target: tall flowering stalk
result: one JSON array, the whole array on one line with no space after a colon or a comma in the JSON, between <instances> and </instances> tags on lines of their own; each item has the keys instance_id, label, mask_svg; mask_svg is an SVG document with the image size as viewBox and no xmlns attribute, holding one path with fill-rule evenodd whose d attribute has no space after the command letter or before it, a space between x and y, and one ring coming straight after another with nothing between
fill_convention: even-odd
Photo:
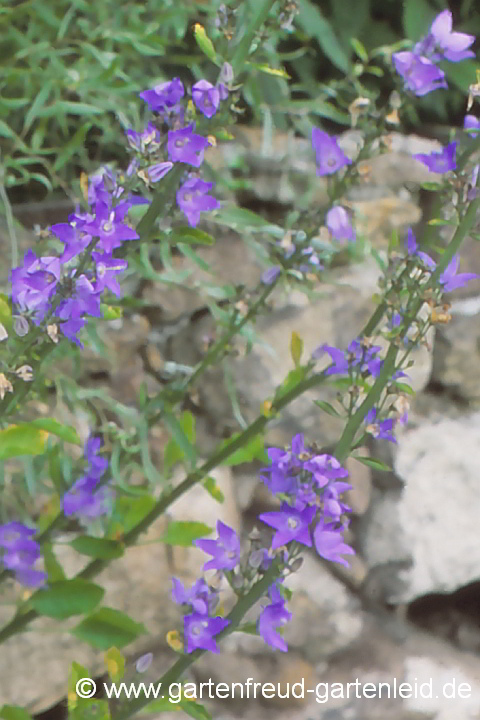
<instances>
[{"instance_id":1,"label":"tall flowering stalk","mask_svg":"<svg viewBox=\"0 0 480 720\"><path fill-rule=\"evenodd\" d=\"M345 540L350 510L343 496L350 487L344 461L370 435L394 443L397 426L408 422L408 404L401 389L411 350L424 340L430 326L447 320L448 312L439 310L444 295L478 277L472 273L459 273L458 247L475 223L480 204L477 166L469 176L464 171L467 155L457 157L457 140L437 153L414 157L440 176L450 193L452 177L462 192L457 200L458 228L438 261L429 256L409 229L404 248L384 267L380 283L383 299L361 333L345 349L322 343L302 366L298 349L291 352L298 375L292 383L290 376L263 405L263 412L243 431L216 450L202 465L191 470L177 487L165 489L146 514L118 539L107 533L107 522L115 507L115 463L108 461L100 436L93 432L85 443L82 469L61 495L61 512L41 534L27 524L14 521L0 525L0 559L4 568L1 579L12 577L32 592L0 634L2 643L42 614L42 593L56 591L51 572L41 569L42 542L53 541L58 524L74 519L88 529L96 522L97 538L115 552L131 545L179 497L263 431L270 419L303 393L340 376L348 379L349 388L339 402L338 412L346 425L331 454L297 433L286 448L268 448L269 463L260 473L260 479L278 500L278 509L258 515L261 533L245 540L232 528L218 520L216 539L198 539L195 544L208 555L202 574L190 588L173 577L172 600L184 609L182 655L160 680L167 688L204 652L218 653L222 637L240 628L247 611L260 602L256 628L266 644L279 652L289 650L282 630L292 617L288 604L288 576L300 569L302 552L315 551L324 561L346 565L354 550ZM274 3L260 2L246 32L238 37L229 62L224 62L217 84L202 78L191 87L191 102L179 77L139 93L153 115L143 131L127 130L126 137L133 156L125 173L106 170L91 178L86 194L87 209L77 208L67 222L51 226L51 234L62 247L60 254L39 255L29 249L20 265L11 271L12 328L0 327L0 343L14 339L16 350L4 361L0 375L0 399L26 397L49 350L62 339L83 348L82 332L91 317L101 317L104 300L121 297L120 279L135 248L148 241L158 219L185 218L190 227L196 227L203 214L220 209L221 203L211 194L213 183L201 178L201 170L212 141L207 122L215 122L225 107L257 33ZM322 274L341 244L356 241L355 222L341 203L341 193L354 178L356 163L340 148L340 140L319 128L312 128L312 143L317 175L327 179L331 204L321 219L329 243L327 252L314 231L291 230L269 248L271 261L242 316L242 300L229 318L224 331L186 381L162 389L152 403L144 402L146 428L161 420L172 404L184 398L207 367L228 352L229 343L261 309L275 286L286 280L306 283ZM445 10L434 20L427 35L409 51L392 54L393 67L404 78L405 90L419 96L447 86L444 73L436 64L443 59L455 63L472 56L473 36L453 32L451 13ZM112 559L100 553L72 581L86 582L97 575ZM229 585L237 601L227 617L220 610L221 583ZM149 703L142 697L117 713L118 720L128 717ZM149 207L136 227L130 217L130 210L143 204ZM469 114L464 123L473 143L479 120ZM379 338L389 340L389 350L383 354ZM427 320L420 317L420 308L429 307ZM10 400L5 417L17 406ZM26 365L30 352L36 359ZM480 94L473 85L472 98Z\"/></svg>"}]
</instances>

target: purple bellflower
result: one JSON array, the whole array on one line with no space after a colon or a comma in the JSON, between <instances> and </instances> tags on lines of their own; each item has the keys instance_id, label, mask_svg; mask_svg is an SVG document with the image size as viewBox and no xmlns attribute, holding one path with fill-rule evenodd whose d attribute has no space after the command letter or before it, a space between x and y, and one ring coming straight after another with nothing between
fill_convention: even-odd
<instances>
[{"instance_id":1,"label":"purple bellflower","mask_svg":"<svg viewBox=\"0 0 480 720\"><path fill-rule=\"evenodd\" d=\"M193 101L198 109L202 112L205 117L210 118L215 115L220 104L220 90L205 79L202 79L193 85L192 90L192 95Z\"/></svg>"},{"instance_id":2,"label":"purple bellflower","mask_svg":"<svg viewBox=\"0 0 480 720\"><path fill-rule=\"evenodd\" d=\"M326 216L326 225L332 236L340 242L349 241L354 242L356 238L356 234L346 210L340 206L335 206L329 210Z\"/></svg>"},{"instance_id":3,"label":"purple bellflower","mask_svg":"<svg viewBox=\"0 0 480 720\"><path fill-rule=\"evenodd\" d=\"M185 93L183 84L179 78L174 78L173 80L162 83L149 90L144 91L139 94L140 98L146 102L149 106L150 110L164 114L168 112L178 112L179 104Z\"/></svg>"},{"instance_id":4,"label":"purple bellflower","mask_svg":"<svg viewBox=\"0 0 480 720\"><path fill-rule=\"evenodd\" d=\"M213 183L202 180L200 178L190 177L179 189L176 194L177 204L186 216L190 226L196 227L200 219L200 213L217 209L220 207L220 203L213 197L207 194L213 188Z\"/></svg>"},{"instance_id":5,"label":"purple bellflower","mask_svg":"<svg viewBox=\"0 0 480 720\"><path fill-rule=\"evenodd\" d=\"M159 147L161 139L161 135L159 131L153 123L149 122L142 134L131 129L126 129L125 134L130 146L135 150L143 154L156 149Z\"/></svg>"},{"instance_id":6,"label":"purple bellflower","mask_svg":"<svg viewBox=\"0 0 480 720\"><path fill-rule=\"evenodd\" d=\"M440 49L444 58L451 62L458 62L466 59L475 57L475 52L467 49L474 43L475 37L464 33L452 32L452 13L448 9L443 11L434 19L427 37L427 43L432 39Z\"/></svg>"},{"instance_id":7,"label":"purple bellflower","mask_svg":"<svg viewBox=\"0 0 480 720\"><path fill-rule=\"evenodd\" d=\"M292 619L292 613L287 610L283 598L281 601L275 602L265 607L261 613L258 620L258 631L265 643L276 649L287 652L288 648L286 643L282 636L276 631L278 627L283 626Z\"/></svg>"},{"instance_id":8,"label":"purple bellflower","mask_svg":"<svg viewBox=\"0 0 480 720\"><path fill-rule=\"evenodd\" d=\"M354 550L344 542L342 534L342 528L337 528L332 524L324 524L321 520L315 528L313 535L315 547L320 556L329 561L336 562L348 567L348 561L341 555L350 555L355 554Z\"/></svg>"},{"instance_id":9,"label":"purple bellflower","mask_svg":"<svg viewBox=\"0 0 480 720\"><path fill-rule=\"evenodd\" d=\"M233 570L238 564L240 560L240 541L235 531L218 519L217 526L217 530L218 536L217 540L205 539L199 539L195 541L195 545L208 554L212 555L212 559L206 563L203 568L205 570L213 569L220 570Z\"/></svg>"},{"instance_id":10,"label":"purple bellflower","mask_svg":"<svg viewBox=\"0 0 480 720\"><path fill-rule=\"evenodd\" d=\"M411 228L409 228L407 232L407 237L405 243L408 256L416 256L420 258L429 271L434 271L436 267L435 261L426 253L422 251L418 250L418 245L416 241L416 238Z\"/></svg>"},{"instance_id":11,"label":"purple bellflower","mask_svg":"<svg viewBox=\"0 0 480 720\"><path fill-rule=\"evenodd\" d=\"M78 479L68 491L63 495L62 506L65 516L77 515L81 518L88 519L95 518L109 513L112 505L114 493L112 489L108 487L97 488L99 481L108 469L108 460L98 454L102 444L101 438L89 436L84 446L84 454L88 464L86 474Z\"/></svg>"},{"instance_id":12,"label":"purple bellflower","mask_svg":"<svg viewBox=\"0 0 480 720\"><path fill-rule=\"evenodd\" d=\"M184 617L184 635L186 646L186 652L190 653L199 648L207 650L216 653L220 652L214 637L227 627L230 621L221 617L212 618L197 612L195 612Z\"/></svg>"},{"instance_id":13,"label":"purple bellflower","mask_svg":"<svg viewBox=\"0 0 480 720\"><path fill-rule=\"evenodd\" d=\"M480 278L480 275L473 273L461 273L457 275L460 260L458 255L455 255L450 262L447 267L440 276L439 281L444 287L443 288L445 292L450 292L461 287L463 287L471 280Z\"/></svg>"},{"instance_id":14,"label":"purple bellflower","mask_svg":"<svg viewBox=\"0 0 480 720\"><path fill-rule=\"evenodd\" d=\"M366 429L373 437L388 440L394 443L398 443L393 433L395 425L395 421L392 417L379 422L377 420L377 412L375 408L372 408L365 416L364 421L367 426Z\"/></svg>"},{"instance_id":15,"label":"purple bellflower","mask_svg":"<svg viewBox=\"0 0 480 720\"><path fill-rule=\"evenodd\" d=\"M197 168L202 165L204 158L204 152L209 144L208 140L204 137L193 132L195 128L195 124L193 123L188 126L177 130L169 130L168 135L167 148L171 162L181 162L192 165Z\"/></svg>"},{"instance_id":16,"label":"purple bellflower","mask_svg":"<svg viewBox=\"0 0 480 720\"><path fill-rule=\"evenodd\" d=\"M423 96L437 89L443 88L447 88L444 72L437 67L432 61L422 56L420 56L410 51L401 51L403 52L394 53L392 57L397 73L403 77L406 88L414 93L418 96Z\"/></svg>"},{"instance_id":17,"label":"purple bellflower","mask_svg":"<svg viewBox=\"0 0 480 720\"><path fill-rule=\"evenodd\" d=\"M105 253L92 252L92 257L95 262L96 268L96 279L94 286L96 292L103 292L107 287L116 297L121 297L121 289L115 276L124 272L128 265L127 260L118 259L113 257L112 253Z\"/></svg>"},{"instance_id":18,"label":"purple bellflower","mask_svg":"<svg viewBox=\"0 0 480 720\"><path fill-rule=\"evenodd\" d=\"M43 586L48 578L45 572L35 569L34 565L41 555L39 543L33 540L36 530L17 522L11 522L0 526L0 549L4 549L2 560L5 568L15 573L16 580L27 587L35 588Z\"/></svg>"},{"instance_id":19,"label":"purple bellflower","mask_svg":"<svg viewBox=\"0 0 480 720\"><path fill-rule=\"evenodd\" d=\"M308 547L312 547L312 541L309 530L309 526L315 515L316 511L315 507L307 507L301 510L298 510L287 503L283 503L280 512L273 512L263 513L258 516L260 520L277 530L272 541L272 549L276 549L294 540Z\"/></svg>"},{"instance_id":20,"label":"purple bellflower","mask_svg":"<svg viewBox=\"0 0 480 720\"><path fill-rule=\"evenodd\" d=\"M44 257L38 258L32 250L28 250L24 256L24 264L12 270L10 276L12 287L12 300L19 305L22 311L35 311L35 320L36 324L40 323L50 306L51 300L56 290L57 285L60 279L61 267L59 258L53 257Z\"/></svg>"},{"instance_id":21,"label":"purple bellflower","mask_svg":"<svg viewBox=\"0 0 480 720\"><path fill-rule=\"evenodd\" d=\"M281 266L272 266L263 272L261 278L263 284L268 285L272 285L281 273Z\"/></svg>"},{"instance_id":22,"label":"purple bellflower","mask_svg":"<svg viewBox=\"0 0 480 720\"><path fill-rule=\"evenodd\" d=\"M456 169L456 160L455 156L458 143L455 141L446 146L441 152L433 152L430 154L416 154L412 156L427 166L430 171L437 173L443 173Z\"/></svg>"},{"instance_id":23,"label":"purple bellflower","mask_svg":"<svg viewBox=\"0 0 480 720\"><path fill-rule=\"evenodd\" d=\"M480 121L475 115L467 114L464 119L464 129L471 131L467 134L473 138L477 138L478 132L473 131L480 131Z\"/></svg>"},{"instance_id":24,"label":"purple bellflower","mask_svg":"<svg viewBox=\"0 0 480 720\"><path fill-rule=\"evenodd\" d=\"M97 248L100 248L108 253L121 246L123 241L129 240L138 239L139 237L136 231L124 222L127 213L131 206L131 203L126 201L119 203L112 211L106 203L100 201L95 204L95 219L92 223L87 223L82 229L93 236L100 238Z\"/></svg>"},{"instance_id":25,"label":"purple bellflower","mask_svg":"<svg viewBox=\"0 0 480 720\"><path fill-rule=\"evenodd\" d=\"M155 183L159 181L164 178L169 171L173 168L173 163L168 161L167 162L163 162L153 165L148 168L148 177L151 183Z\"/></svg>"},{"instance_id":26,"label":"purple bellflower","mask_svg":"<svg viewBox=\"0 0 480 720\"><path fill-rule=\"evenodd\" d=\"M191 611L204 615L208 615L209 613L213 613L218 603L218 592L212 591L204 579L198 579L190 589L186 589L182 582L176 578L172 578L173 585L172 592L172 597L175 603L191 607Z\"/></svg>"},{"instance_id":27,"label":"purple bellflower","mask_svg":"<svg viewBox=\"0 0 480 720\"><path fill-rule=\"evenodd\" d=\"M316 172L317 176L333 174L343 167L352 163L352 162L342 151L334 137L330 137L327 133L322 131L317 128L312 128L312 142L313 148L316 154L316 159L317 167Z\"/></svg>"},{"instance_id":28,"label":"purple bellflower","mask_svg":"<svg viewBox=\"0 0 480 720\"><path fill-rule=\"evenodd\" d=\"M64 251L60 259L60 263L64 264L84 251L92 240L92 236L77 228L75 223L59 223L51 226L51 231L65 246Z\"/></svg>"}]
</instances>

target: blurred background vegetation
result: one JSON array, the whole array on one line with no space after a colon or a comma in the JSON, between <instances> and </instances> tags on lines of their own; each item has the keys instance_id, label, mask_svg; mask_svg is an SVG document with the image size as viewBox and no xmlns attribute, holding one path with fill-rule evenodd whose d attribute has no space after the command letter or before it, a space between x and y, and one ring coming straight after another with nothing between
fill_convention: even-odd
<instances>
[{"instance_id":1,"label":"blurred background vegetation","mask_svg":"<svg viewBox=\"0 0 480 720\"><path fill-rule=\"evenodd\" d=\"M140 91L178 75L189 84L204 76L215 83L219 71L200 50L194 39L193 26L201 22L222 58L232 57L228 46L234 31L258 5L259 0L129 0L6 0L0 7L0 141L2 180L11 203L45 199L53 193L74 197L81 171L92 173L103 163L113 161L124 165L127 159L123 131L130 126L140 130L148 113L138 95ZM387 100L397 81L386 71L392 49L405 48L405 39L416 41L427 31L432 19L448 4L441 0L278 0L257 43L262 45L263 62L271 68L285 69L290 78L266 73L256 64L249 65L239 79L242 85L235 108L240 122L262 122L266 114L276 127L306 132L312 122L337 133L349 125L348 105L360 94ZM475 81L476 61L465 61L459 64L445 63L451 91L431 93L403 113L404 130L432 136L440 127L462 124L469 84ZM458 0L452 5L455 29L480 36L480 6L473 0Z\"/></svg>"}]
</instances>

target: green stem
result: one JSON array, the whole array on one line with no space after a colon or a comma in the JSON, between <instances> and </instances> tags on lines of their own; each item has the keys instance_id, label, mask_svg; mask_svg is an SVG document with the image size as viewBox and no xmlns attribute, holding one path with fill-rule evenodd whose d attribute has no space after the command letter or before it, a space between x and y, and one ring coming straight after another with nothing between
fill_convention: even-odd
<instances>
[{"instance_id":1,"label":"green stem","mask_svg":"<svg viewBox=\"0 0 480 720\"><path fill-rule=\"evenodd\" d=\"M256 13L254 14L250 24L236 46L232 57L230 61L235 75L239 74L243 68L245 61L248 56L252 42L256 34L267 18L270 11L276 0L264 0L263 2L259 2L257 6Z\"/></svg>"},{"instance_id":2,"label":"green stem","mask_svg":"<svg viewBox=\"0 0 480 720\"><path fill-rule=\"evenodd\" d=\"M253 605L266 595L268 589L278 575L278 569L275 562L267 572L251 589L245 596L241 597L227 617L231 624L215 637L215 641L219 641L236 630L244 617ZM176 682L189 667L207 651L201 648L187 655L182 655L172 667L154 684L158 687L161 683L162 691L166 696L171 685ZM114 720L126 720L154 701L153 699L142 697L129 702L127 706L114 716Z\"/></svg>"},{"instance_id":3,"label":"green stem","mask_svg":"<svg viewBox=\"0 0 480 720\"><path fill-rule=\"evenodd\" d=\"M274 400L268 417L264 415L258 416L255 421L238 436L219 449L199 468L186 476L182 483L169 492L164 494L148 514L133 528L124 536L123 542L126 547L132 546L137 539L159 516L163 514L174 501L193 486L202 480L210 471L229 457L264 429L270 418L302 394L324 382L326 377L324 372L315 374L299 383L294 387ZM37 611L28 609L28 600L19 609L15 617L0 630L0 644L18 632L23 630L30 622L39 617ZM112 560L95 559L75 577L87 579L94 577L108 566Z\"/></svg>"},{"instance_id":4,"label":"green stem","mask_svg":"<svg viewBox=\"0 0 480 720\"><path fill-rule=\"evenodd\" d=\"M367 396L356 412L349 420L339 441L336 446L334 453L336 458L341 462L345 460L352 445L357 431L366 415L378 401L385 386L391 378L395 368L395 364L398 348L392 343L387 353L382 370ZM475 224L477 212L480 207L480 197L470 203L458 226L454 236L440 259L434 272L431 277L429 284L433 285L437 284L438 279L460 247L467 234ZM417 315L424 301L422 296L414 304L411 312L405 319L405 330L401 337L405 335L411 323ZM374 315L378 314L381 308L379 307Z\"/></svg>"},{"instance_id":5,"label":"green stem","mask_svg":"<svg viewBox=\"0 0 480 720\"><path fill-rule=\"evenodd\" d=\"M177 163L170 171L164 179L159 187L159 189L146 213L137 225L136 230L141 239L130 241L123 246L129 249L137 243L147 241L156 220L164 208L168 198L172 196L172 189L177 186L186 170L182 163Z\"/></svg>"},{"instance_id":6,"label":"green stem","mask_svg":"<svg viewBox=\"0 0 480 720\"><path fill-rule=\"evenodd\" d=\"M185 385L182 391L193 385L206 368L216 360L230 341L256 314L276 286L276 281L265 288L263 292L257 300L251 307L245 316L238 324L234 319L229 328L207 353L192 375L186 380Z\"/></svg>"}]
</instances>

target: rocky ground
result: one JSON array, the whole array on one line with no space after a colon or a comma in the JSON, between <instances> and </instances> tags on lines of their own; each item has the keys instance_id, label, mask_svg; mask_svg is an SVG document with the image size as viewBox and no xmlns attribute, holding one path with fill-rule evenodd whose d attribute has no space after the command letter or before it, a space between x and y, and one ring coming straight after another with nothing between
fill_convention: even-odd
<instances>
[{"instance_id":1,"label":"rocky ground","mask_svg":"<svg viewBox=\"0 0 480 720\"><path fill-rule=\"evenodd\" d=\"M256 682L304 682L307 689L322 683L368 683L433 682L434 698L333 699L320 703L312 692L305 699L229 700L206 703L216 720L244 717L261 720L273 713L288 720L472 720L480 718L480 566L478 469L480 462L480 282L474 282L466 293L452 295L452 323L437 330L429 348L417 351L410 381L416 391L408 426L399 433L397 445L375 441L364 451L385 460L394 471L380 474L351 459L352 542L358 552L348 571L310 556L291 579L293 619L285 633L289 654L273 653L257 638L237 634L228 638L218 658L208 654L192 669L192 681L241 682L252 676ZM240 352L220 368L208 372L197 390L197 444L205 455L224 437L238 429L238 410L247 422L258 414L260 404L292 368L288 345L293 330L303 338L307 354L322 342L345 346L359 331L372 310L378 270L367 254L361 263L336 268L311 300L297 290L277 292L268 311L256 324L256 335L263 340L247 356ZM215 329L206 305L206 273L184 258L175 258L175 270L193 269L186 283L174 287L146 282L141 293L157 311L110 323L105 333L106 357L87 351L85 381L89 387L105 387L124 404L132 403L143 380L153 392L166 363L195 364L205 353L205 339ZM160 543L149 542L130 549L98 578L107 590L104 604L119 608L147 626L150 635L132 649L132 660L150 649L155 655L145 680L155 680L172 660L164 635L181 620L165 580L173 574L188 582L196 578L205 559L199 550L175 548L171 556ZM33 713L53 709L48 719L60 718L69 665L73 658L100 676L104 671L102 655L81 644L46 620L34 622L32 631L6 642L0 655L0 703L29 705ZM365 169L365 182L347 198L368 241L381 250L394 228L401 234L407 225L420 222L421 210L411 186L429 178L425 168L409 158L411 153L436 149L431 141L393 136L387 152ZM231 153L244 153L243 175L252 181L241 199L259 210L263 201L272 213L276 202L283 211L295 200L296 184L312 171L303 145L282 136L266 146L257 134L244 131ZM258 483L256 464L219 469L215 475L226 501L220 506L199 486L172 508L173 519L199 519L213 526L219 517L246 536L267 500ZM197 251L223 283L255 285L263 269L258 236L246 244L234 231L220 231L216 246ZM341 426L331 417L321 414L311 400L333 398L323 389L298 400L268 426L267 441L273 445L287 443L294 432L304 431L307 439L325 447L336 441ZM480 273L480 252L474 240L467 240L463 256L467 270ZM444 698L441 688L451 682L470 685L470 697ZM82 558L65 544L60 555L71 575L81 567ZM152 457L159 462L167 435L159 427L151 436ZM309 202L325 203L325 188L318 178ZM226 373L234 379L238 408L233 407L225 382ZM147 542L163 533L163 519L150 529ZM233 159L218 153L211 160L214 169ZM0 620L7 621L12 608L0 605ZM55 412L71 421L60 400ZM21 245L33 242L30 232L19 236ZM344 139L347 152L357 140L351 135ZM86 432L86 419L76 418L80 430ZM288 171L288 158L296 158L292 172ZM9 244L4 231L0 242Z\"/></svg>"}]
</instances>

